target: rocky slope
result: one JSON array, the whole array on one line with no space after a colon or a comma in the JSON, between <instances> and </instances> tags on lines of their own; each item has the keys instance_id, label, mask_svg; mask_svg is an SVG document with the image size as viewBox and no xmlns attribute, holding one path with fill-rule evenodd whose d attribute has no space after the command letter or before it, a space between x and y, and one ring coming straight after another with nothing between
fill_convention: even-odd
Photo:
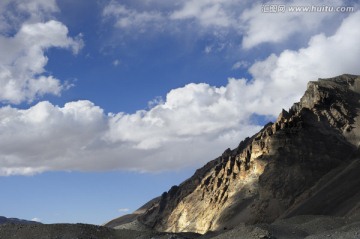
<instances>
[{"instance_id":1,"label":"rocky slope","mask_svg":"<svg viewBox=\"0 0 360 239\"><path fill-rule=\"evenodd\" d=\"M99 226L83 224L9 224L0 225L0 239L237 239L241 238L252 239L314 239L327 239L331 238L344 239L349 239L360 238L360 218L357 216L353 218L345 217L313 216L299 216L288 219L282 219L270 224L266 224L246 225L242 223L232 229L213 232L209 232L203 235L192 233L164 233L153 231L148 231L120 229L115 230L110 228Z\"/></svg>"},{"instance_id":2,"label":"rocky slope","mask_svg":"<svg viewBox=\"0 0 360 239\"><path fill-rule=\"evenodd\" d=\"M0 226L0 239L65 239L72 239L79 238L87 239L91 238L95 239L99 238L104 239L113 239L117 238L114 230L109 228L83 224L51 224L53 225L37 224L30 225L28 224L24 225L18 224L5 224Z\"/></svg>"},{"instance_id":3,"label":"rocky slope","mask_svg":"<svg viewBox=\"0 0 360 239\"><path fill-rule=\"evenodd\" d=\"M108 227L84 224L16 224L8 223L0 225L0 239L191 239L198 238L199 235L192 233L182 233L178 234L168 233L164 233L153 231L143 231L120 229L116 230Z\"/></svg>"},{"instance_id":4,"label":"rocky slope","mask_svg":"<svg viewBox=\"0 0 360 239\"><path fill-rule=\"evenodd\" d=\"M142 231L151 230L151 228L147 227L147 226L140 223L138 223L137 219L140 215L144 214L147 210L155 205L159 202L160 198L161 197L156 197L145 204L135 211L133 213L124 215L118 218L112 220L104 224L104 226L116 229L137 229Z\"/></svg>"},{"instance_id":5,"label":"rocky slope","mask_svg":"<svg viewBox=\"0 0 360 239\"><path fill-rule=\"evenodd\" d=\"M242 141L236 149L227 149L222 155L195 172L193 176L178 186L174 186L145 212L139 216L138 220L146 225L159 231L176 232L188 231L202 233L224 229L233 228L240 223L256 223L271 222L275 219L304 214L318 214L344 216L357 209L360 196L356 189L360 184L356 176L360 169L357 159L359 155L358 148L360 140L359 114L360 110L360 77L351 75L343 75L338 77L310 82L306 91L299 103L295 103L289 111L282 111L275 123L269 123L257 134Z\"/></svg>"}]
</instances>

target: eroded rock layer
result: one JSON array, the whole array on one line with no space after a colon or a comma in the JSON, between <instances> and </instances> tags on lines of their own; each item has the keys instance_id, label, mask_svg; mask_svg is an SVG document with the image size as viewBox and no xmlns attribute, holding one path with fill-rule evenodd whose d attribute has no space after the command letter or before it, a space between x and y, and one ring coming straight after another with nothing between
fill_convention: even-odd
<instances>
[{"instance_id":1,"label":"eroded rock layer","mask_svg":"<svg viewBox=\"0 0 360 239\"><path fill-rule=\"evenodd\" d=\"M299 103L295 103L289 111L282 111L275 123L269 123L258 133L253 136L242 141L236 149L227 149L222 155L195 172L193 176L178 186L174 186L162 195L159 201L152 206L138 218L143 223L159 231L183 232L188 231L202 233L212 230L234 227L240 223L270 222L285 215L298 215L302 213L301 208L302 201L309 201L316 190L328 175L350 163L358 157L358 147L360 140L359 116L360 108L360 77L352 75L344 75L329 79L321 79L315 82L310 82L306 91ZM342 214L347 214L349 210L340 210ZM327 214L325 209L321 214Z\"/></svg>"}]
</instances>

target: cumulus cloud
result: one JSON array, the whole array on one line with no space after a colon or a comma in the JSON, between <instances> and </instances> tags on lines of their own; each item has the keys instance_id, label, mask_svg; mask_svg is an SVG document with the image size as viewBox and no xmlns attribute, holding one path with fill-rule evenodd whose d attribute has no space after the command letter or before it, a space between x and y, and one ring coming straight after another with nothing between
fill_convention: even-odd
<instances>
[{"instance_id":1,"label":"cumulus cloud","mask_svg":"<svg viewBox=\"0 0 360 239\"><path fill-rule=\"evenodd\" d=\"M249 124L247 118L251 113L245 107L241 108L238 93L245 84L245 80L239 80L231 79L226 87L213 87L206 84L190 84L182 88L176 89L168 93L165 102L161 102L149 110L138 111L133 114L120 113L105 115L102 109L87 101L70 102L62 107L55 106L48 102L41 102L26 110L21 110L8 106L0 109L0 129L2 133L0 137L0 175L27 174L33 174L45 171L58 170L78 170L82 171L97 170L109 170L124 169L142 171L159 171L191 166L199 166L220 153L226 147L236 145L238 139L242 138L254 132L260 127Z\"/></svg>"},{"instance_id":2,"label":"cumulus cloud","mask_svg":"<svg viewBox=\"0 0 360 239\"><path fill-rule=\"evenodd\" d=\"M251 122L253 115L268 115L274 117L280 112L281 108L287 108L302 95L309 80L314 80L318 77L327 77L347 73L360 74L358 62L360 30L357 26L360 19L360 12L356 12L345 19L333 35L318 34L312 37L307 46L297 50L286 50L277 55L273 54L267 58L254 64L250 68L252 79L238 79L230 78L226 86L216 87L204 83L187 85L170 91L164 100L156 99L150 103L151 107L147 110L140 110L132 114L122 112L105 114L103 109L88 101L70 102L61 107L43 101L27 109L20 109L9 106L0 108L0 171L0 175L33 174L46 171L65 170L93 171L112 170L160 171L177 169L182 167L199 166L219 155L228 147L235 147L241 139L258 131L262 127Z\"/></svg>"},{"instance_id":3,"label":"cumulus cloud","mask_svg":"<svg viewBox=\"0 0 360 239\"><path fill-rule=\"evenodd\" d=\"M268 114L273 113L273 107L266 108L266 106L277 105L290 106L285 102L293 102L298 99L303 93L306 87L306 83L311 80L315 80L314 77L326 78L345 73L360 74L358 59L360 52L360 45L356 43L360 35L360 29L355 27L360 20L360 12L358 11L345 19L337 30L334 35L328 36L321 34L313 36L308 43L308 46L295 51L291 50L285 50L278 56L273 54L263 61L260 61L251 66L250 71L255 79L254 84L261 85L265 93L254 102L254 107L259 107L259 114Z\"/></svg>"},{"instance_id":4,"label":"cumulus cloud","mask_svg":"<svg viewBox=\"0 0 360 239\"><path fill-rule=\"evenodd\" d=\"M1 151L1 160L4 164L0 172L2 174L31 174L49 169L70 169L77 166L77 162L76 158L80 156L87 146L94 144L103 131L106 126L102 110L88 101L68 102L64 107L60 108L53 105L48 102L41 102L26 110L21 110L8 106L0 109L1 129L3 133L0 140L0 143L3 147ZM69 164L73 165L67 168L62 166ZM9 137L7 141L5 137ZM73 162L66 162L69 160Z\"/></svg>"},{"instance_id":5,"label":"cumulus cloud","mask_svg":"<svg viewBox=\"0 0 360 239\"><path fill-rule=\"evenodd\" d=\"M148 111L140 111L130 115L121 113L112 116L110 120L110 130L107 137L110 141L133 142L135 148L147 150L153 149L161 147L164 143L172 141L178 142L187 141L196 137L200 137L205 134L212 140L224 133L239 131L239 125L246 122L251 113L246 105L241 105L241 95L248 94L245 90L246 80L229 79L229 84L225 87L213 87L207 84L189 84L184 87L173 90L168 93L165 102L154 107Z\"/></svg>"},{"instance_id":6,"label":"cumulus cloud","mask_svg":"<svg viewBox=\"0 0 360 239\"><path fill-rule=\"evenodd\" d=\"M44 11L56 11L56 4L52 1L33 1L15 3L17 8L31 15L31 18L26 21L22 22L18 29L13 29L16 33L12 36L5 33L0 34L0 49L1 53L0 64L0 83L2 87L0 94L0 102L11 103L17 104L26 101L31 101L45 94L50 94L59 95L66 86L53 76L46 73L45 67L48 61L45 52L50 48L56 47L60 48L71 49L75 55L83 45L81 39L72 38L68 36L68 28L60 22L54 20L50 20L43 22L37 22L38 18L46 17L41 14Z\"/></svg>"}]
</instances>

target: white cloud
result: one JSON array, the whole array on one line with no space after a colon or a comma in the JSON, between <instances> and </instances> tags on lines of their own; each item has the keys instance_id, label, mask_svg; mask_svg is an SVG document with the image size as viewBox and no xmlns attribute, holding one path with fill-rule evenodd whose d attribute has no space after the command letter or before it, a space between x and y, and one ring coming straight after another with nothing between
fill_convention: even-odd
<instances>
[{"instance_id":1,"label":"white cloud","mask_svg":"<svg viewBox=\"0 0 360 239\"><path fill-rule=\"evenodd\" d=\"M117 59L112 62L113 66L117 67L118 66L121 64L121 61Z\"/></svg>"},{"instance_id":2,"label":"white cloud","mask_svg":"<svg viewBox=\"0 0 360 239\"><path fill-rule=\"evenodd\" d=\"M291 12L287 10L287 7L292 6L324 6L324 0L306 0L304 1L294 0L292 1L278 1L270 3L257 3L242 12L241 17L241 25L245 26L242 29L244 36L242 46L247 49L254 47L262 43L279 43L284 41L297 32L298 36L306 35L313 33L316 30L324 30L327 24L323 24L324 21L338 16L336 13L314 12L305 12L301 11L297 12ZM285 12L277 13L263 13L262 10L267 5L284 5L286 8ZM341 0L336 0L332 1L326 1L326 6L341 6L344 2Z\"/></svg>"},{"instance_id":3,"label":"white cloud","mask_svg":"<svg viewBox=\"0 0 360 239\"><path fill-rule=\"evenodd\" d=\"M148 103L148 108L150 109L157 106L158 105L163 104L164 102L161 96L159 96L155 97L152 101L151 99Z\"/></svg>"},{"instance_id":4,"label":"white cloud","mask_svg":"<svg viewBox=\"0 0 360 239\"><path fill-rule=\"evenodd\" d=\"M43 21L51 16L51 14L58 11L58 8L55 0L29 0L25 1L21 0L16 0L8 1L10 0L0 1L0 33L12 32L20 27L25 20L32 23L39 22Z\"/></svg>"},{"instance_id":5,"label":"white cloud","mask_svg":"<svg viewBox=\"0 0 360 239\"><path fill-rule=\"evenodd\" d=\"M58 6L57 8L56 0L31 0L25 1L19 0L15 0L14 2L16 6L17 10L19 10L23 12L29 13L32 21L41 21L51 13L59 11Z\"/></svg>"},{"instance_id":6,"label":"white cloud","mask_svg":"<svg viewBox=\"0 0 360 239\"><path fill-rule=\"evenodd\" d=\"M294 12L290 12L286 7L295 6L345 6L345 0L334 0L330 2L325 0L296 0L288 1L280 0L268 2L231 0L186 0L170 3L162 3L167 6L164 8L159 7L159 2L152 0L130 7L112 0L104 9L103 15L107 17L111 17L115 18L115 26L122 29L132 30L133 33L149 31L166 32L166 33L175 32L183 34L185 29L189 34L201 36L203 33L212 34L214 38L223 41L223 44L234 47L234 44L225 44L235 41L238 46L242 45L243 49L249 49L263 43L283 43L296 34L298 38L301 37L305 39L305 43L315 32L323 31L328 32L348 13L324 12L306 12L302 11ZM285 5L286 9L284 13L263 13L262 8L267 5ZM154 8L149 7L153 1Z\"/></svg>"},{"instance_id":7,"label":"white cloud","mask_svg":"<svg viewBox=\"0 0 360 239\"><path fill-rule=\"evenodd\" d=\"M54 106L48 102L41 102L26 110L21 110L8 106L0 109L0 113L1 129L3 133L0 139L0 143L3 147L1 150L1 162L5 164L0 170L0 174L31 174L51 169L56 170L76 168L79 162L87 164L86 160L82 159L76 160L77 157L84 157L83 153L89 145L95 144L106 126L102 109L87 101L69 102L62 108Z\"/></svg>"},{"instance_id":8,"label":"white cloud","mask_svg":"<svg viewBox=\"0 0 360 239\"><path fill-rule=\"evenodd\" d=\"M270 105L281 105L284 107L289 107L289 103L298 100L303 93L306 87L306 83L311 80L315 80L314 77L319 77L324 78L339 75L345 73L360 74L358 59L360 52L360 45L356 43L360 36L360 29L356 27L360 19L360 12L358 11L345 19L334 35L328 36L321 34L316 35L311 38L306 48L302 48L296 51L288 50L283 51L279 56L273 55L269 56L266 60L256 63L249 69L256 80L254 84L262 85L264 94L257 99L256 103L254 103L254 107L259 107L258 113L265 114L275 113Z\"/></svg>"},{"instance_id":9,"label":"white cloud","mask_svg":"<svg viewBox=\"0 0 360 239\"><path fill-rule=\"evenodd\" d=\"M193 0L189 0L184 2L182 8L176 10L170 15L170 19L177 20L181 20L194 19L198 21L200 25L207 27L211 26L214 27L229 27L233 26L235 22L234 15L231 8L235 4L240 5L239 1L229 0L205 0L201 1Z\"/></svg>"},{"instance_id":10,"label":"white cloud","mask_svg":"<svg viewBox=\"0 0 360 239\"><path fill-rule=\"evenodd\" d=\"M146 29L150 24L154 27L158 28L163 23L164 18L160 12L152 11L138 11L134 9L130 9L123 5L112 0L103 10L103 15L106 17L115 17L116 21L115 26L119 28L136 28L141 31L146 31Z\"/></svg>"},{"instance_id":11,"label":"white cloud","mask_svg":"<svg viewBox=\"0 0 360 239\"><path fill-rule=\"evenodd\" d=\"M52 47L71 48L76 54L81 47L81 42L75 40L67 36L69 30L62 23L52 20L44 23L24 24L14 37L8 37L0 36L0 50L2 53L0 60L0 83L2 87L0 94L0 101L14 103L20 103L24 101L31 101L39 96L50 93L50 94L59 95L63 87L60 81L52 76L45 75L45 67L49 59L45 55L45 51Z\"/></svg>"},{"instance_id":12,"label":"white cloud","mask_svg":"<svg viewBox=\"0 0 360 239\"><path fill-rule=\"evenodd\" d=\"M212 48L214 47L210 46L206 46L204 50L205 53L208 54L212 52Z\"/></svg>"},{"instance_id":13,"label":"white cloud","mask_svg":"<svg viewBox=\"0 0 360 239\"><path fill-rule=\"evenodd\" d=\"M42 22L36 22L46 16L42 13L49 11L51 12L57 9L54 1L47 1L33 0L25 2L15 2L17 8L30 14L31 18L23 22L19 25L19 29L12 29L17 33L13 36L6 34L0 34L0 49L1 53L0 64L0 84L2 88L0 92L0 102L5 102L18 104L24 101L32 101L38 97L48 94L58 95L66 86L53 76L46 73L45 67L48 61L45 52L50 48L56 47L60 48L71 49L75 55L83 45L81 39L75 39L68 36L68 28L60 22L53 20Z\"/></svg>"},{"instance_id":14,"label":"white cloud","mask_svg":"<svg viewBox=\"0 0 360 239\"><path fill-rule=\"evenodd\" d=\"M119 211L117 212L124 213L128 212L131 210L128 208L121 208L117 210Z\"/></svg>"},{"instance_id":15,"label":"white cloud","mask_svg":"<svg viewBox=\"0 0 360 239\"><path fill-rule=\"evenodd\" d=\"M41 222L41 219L36 217L35 217L30 220L36 222Z\"/></svg>"},{"instance_id":16,"label":"white cloud","mask_svg":"<svg viewBox=\"0 0 360 239\"><path fill-rule=\"evenodd\" d=\"M242 60L243 61L238 61L233 64L232 69L234 70L242 68L247 68L250 64L249 62Z\"/></svg>"},{"instance_id":17,"label":"white cloud","mask_svg":"<svg viewBox=\"0 0 360 239\"><path fill-rule=\"evenodd\" d=\"M237 141L259 129L248 123L249 112L244 108L240 108L238 92L246 81L232 79L226 87L217 88L204 84L191 84L181 88L173 90L168 94L165 103L160 103L148 111L139 111L133 114L120 113L116 114L104 115L103 110L88 101L71 102L62 107L55 106L47 102L41 102L25 111L8 106L0 109L0 166L0 175L27 174L33 174L45 171L62 170L71 170L90 171L124 169L142 171L158 171L175 169L191 166L199 166L218 155L227 147L236 145Z\"/></svg>"},{"instance_id":18,"label":"white cloud","mask_svg":"<svg viewBox=\"0 0 360 239\"><path fill-rule=\"evenodd\" d=\"M203 1L189 0L185 0L171 3L167 2L156 2L154 1L153 8L149 7L149 2L143 2L136 7L130 7L123 4L118 1L112 1L104 7L103 14L104 17L113 17L116 19L115 26L123 29L136 28L136 30L141 32L145 31L164 30L165 27L168 30L180 30L173 25L175 24L183 22L189 23L189 26L196 22L196 25L206 28L225 28L234 27L236 24L237 13L235 10L234 6L240 7L243 6L242 1L236 0L207 0ZM183 28L180 28L182 33ZM159 6L166 6L163 8Z\"/></svg>"},{"instance_id":19,"label":"white cloud","mask_svg":"<svg viewBox=\"0 0 360 239\"><path fill-rule=\"evenodd\" d=\"M55 106L48 102L41 102L25 111L8 106L0 109L0 175L29 174L57 170L78 170L82 171L119 170L154 171L171 170L191 166L200 166L222 153L221 151L228 147L235 147L239 140L256 132L260 127L251 123L252 114L276 116L282 108L287 108L302 95L309 80L314 80L318 77L328 77L346 73L360 74L358 59L360 52L360 46L357 41L360 37L360 30L357 26L360 19L360 11L345 19L334 35L328 36L321 34L314 36L309 42L307 47L296 51L286 50L278 55L272 55L265 59L254 64L250 69L253 78L250 82L245 79L230 79L226 86L216 87L205 84L189 84L181 88L175 89L168 93L165 100L155 100L151 109L138 111L132 114L121 113L105 115L103 110L88 101L71 102L62 107Z\"/></svg>"},{"instance_id":20,"label":"white cloud","mask_svg":"<svg viewBox=\"0 0 360 239\"><path fill-rule=\"evenodd\" d=\"M139 111L131 115L121 113L113 116L110 121L110 130L107 136L110 141L133 142L135 148L148 150L161 147L164 143L173 141L178 142L187 141L203 135L209 135L205 137L215 138L219 135L228 131L239 131L239 119L247 121L251 114L246 107L239 104L241 95L248 94L242 90L246 84L244 80L240 80L230 79L227 86L219 88L210 86L206 84L189 84L184 87L173 90L168 93L165 102L154 107L149 111Z\"/></svg>"}]
</instances>

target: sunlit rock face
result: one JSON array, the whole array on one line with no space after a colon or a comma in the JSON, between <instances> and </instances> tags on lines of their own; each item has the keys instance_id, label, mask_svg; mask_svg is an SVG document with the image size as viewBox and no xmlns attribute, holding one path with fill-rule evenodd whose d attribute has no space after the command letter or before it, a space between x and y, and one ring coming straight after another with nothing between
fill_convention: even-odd
<instances>
[{"instance_id":1,"label":"sunlit rock face","mask_svg":"<svg viewBox=\"0 0 360 239\"><path fill-rule=\"evenodd\" d=\"M316 192L315 188L324 183L322 178L326 176L334 170L349 164L358 157L358 148L360 140L360 102L360 77L352 75L343 75L338 77L309 82L307 90L299 103L295 103L289 111L282 111L275 123L269 123L258 133L253 136L242 141L237 148L232 150L228 149L219 157L197 170L193 176L178 186L174 186L167 192L163 193L160 200L138 218L141 222L159 231L184 232L193 232L204 233L210 230L217 230L234 227L240 223L270 222L280 217L302 214L303 207L311 213L310 206L301 206L303 202L308 201ZM342 214L347 214L349 210L343 210ZM326 210L321 214L327 214Z\"/></svg>"}]
</instances>

